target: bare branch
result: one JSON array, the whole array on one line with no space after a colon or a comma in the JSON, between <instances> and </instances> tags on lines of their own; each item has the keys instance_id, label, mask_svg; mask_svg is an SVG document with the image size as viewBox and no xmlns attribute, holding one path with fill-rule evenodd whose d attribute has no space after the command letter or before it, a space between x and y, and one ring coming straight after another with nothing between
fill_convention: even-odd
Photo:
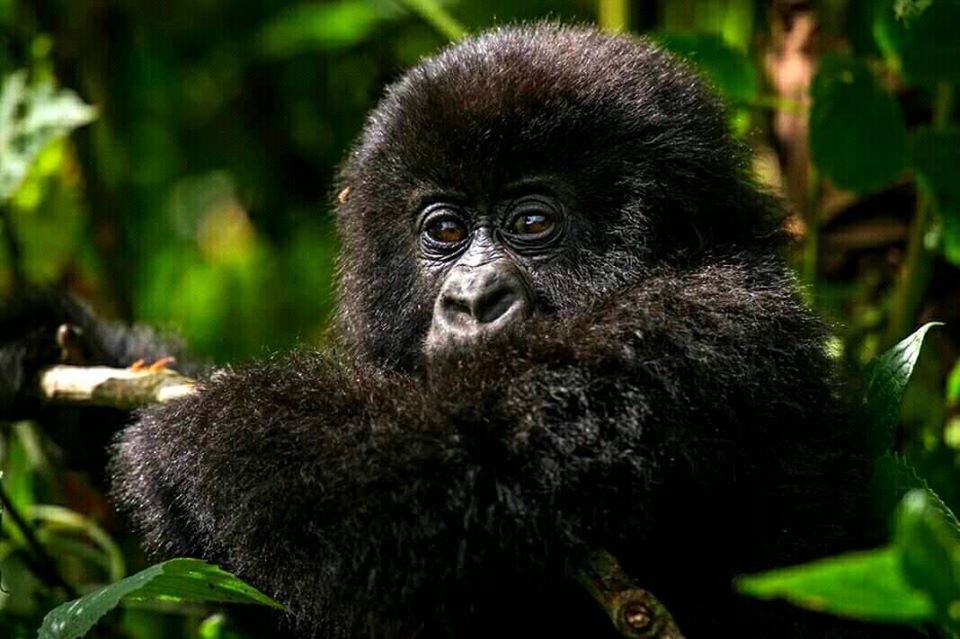
<instances>
[{"instance_id":1,"label":"bare branch","mask_svg":"<svg viewBox=\"0 0 960 639\"><path fill-rule=\"evenodd\" d=\"M42 370L40 377L40 391L43 397L53 402L107 406L124 409L131 409L154 403L165 403L192 393L196 390L197 382L170 369L155 371L105 367L91 367L58 365Z\"/></svg>"}]
</instances>

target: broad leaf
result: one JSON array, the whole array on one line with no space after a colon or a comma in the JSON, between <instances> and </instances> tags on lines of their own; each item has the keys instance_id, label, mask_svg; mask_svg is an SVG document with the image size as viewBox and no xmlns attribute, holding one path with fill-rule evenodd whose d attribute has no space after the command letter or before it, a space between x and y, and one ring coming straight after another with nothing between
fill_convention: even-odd
<instances>
[{"instance_id":1,"label":"broad leaf","mask_svg":"<svg viewBox=\"0 0 960 639\"><path fill-rule=\"evenodd\" d=\"M150 567L128 578L97 590L78 599L61 605L46 615L38 632L38 639L75 639L83 636L105 615L122 601L131 602L161 601L166 602L212 602L262 605L283 609L280 604L238 578L213 565L194 559L174 559Z\"/></svg>"},{"instance_id":2,"label":"broad leaf","mask_svg":"<svg viewBox=\"0 0 960 639\"><path fill-rule=\"evenodd\" d=\"M75 93L67 90L58 90L49 82L28 86L25 72L17 72L5 78L0 93L0 204L10 198L16 191L36 157L48 143L95 118L95 110L80 100Z\"/></svg>"},{"instance_id":3,"label":"broad leaf","mask_svg":"<svg viewBox=\"0 0 960 639\"><path fill-rule=\"evenodd\" d=\"M933 327L943 324L932 322L925 325L868 364L865 373L865 401L867 414L871 421L872 428L885 440L891 439L893 432L899 421L901 404L907 384L912 374L926 334Z\"/></svg>"},{"instance_id":4,"label":"broad leaf","mask_svg":"<svg viewBox=\"0 0 960 639\"><path fill-rule=\"evenodd\" d=\"M821 60L812 88L813 104L810 115L810 143L814 162L820 170L840 187L861 193L877 190L893 182L906 166L907 146L906 128L898 106L892 95L882 87L864 61L841 55L826 55Z\"/></svg>"},{"instance_id":5,"label":"broad leaf","mask_svg":"<svg viewBox=\"0 0 960 639\"><path fill-rule=\"evenodd\" d=\"M858 619L891 623L916 624L932 620L934 616L934 604L926 594L910 585L901 574L901 557L898 548L890 547L881 549L838 556L806 564L738 578L735 585L741 593L761 599L784 599L803 608Z\"/></svg>"}]
</instances>

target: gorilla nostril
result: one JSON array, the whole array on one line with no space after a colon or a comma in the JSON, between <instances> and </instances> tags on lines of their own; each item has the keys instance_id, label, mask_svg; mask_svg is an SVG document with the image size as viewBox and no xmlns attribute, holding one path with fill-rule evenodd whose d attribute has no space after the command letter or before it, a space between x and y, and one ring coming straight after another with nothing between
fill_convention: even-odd
<instances>
[{"instance_id":1,"label":"gorilla nostril","mask_svg":"<svg viewBox=\"0 0 960 639\"><path fill-rule=\"evenodd\" d=\"M476 301L473 314L479 323L492 323L504 315L514 306L520 302L520 298L515 291L509 288L500 288L480 297Z\"/></svg>"},{"instance_id":2,"label":"gorilla nostril","mask_svg":"<svg viewBox=\"0 0 960 639\"><path fill-rule=\"evenodd\" d=\"M455 269L447 276L436 301L430 339L438 343L446 339L464 340L495 332L530 315L530 302L522 279L513 266L502 260L477 267Z\"/></svg>"},{"instance_id":3,"label":"gorilla nostril","mask_svg":"<svg viewBox=\"0 0 960 639\"><path fill-rule=\"evenodd\" d=\"M472 315L470 307L468 303L452 297L444 297L442 300L442 312L449 317L455 317L461 315L471 316Z\"/></svg>"}]
</instances>

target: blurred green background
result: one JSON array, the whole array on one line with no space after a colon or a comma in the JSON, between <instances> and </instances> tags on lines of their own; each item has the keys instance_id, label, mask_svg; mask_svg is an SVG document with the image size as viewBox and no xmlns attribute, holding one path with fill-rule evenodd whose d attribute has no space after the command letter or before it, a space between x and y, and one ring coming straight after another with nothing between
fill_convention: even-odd
<instances>
[{"instance_id":1,"label":"blurred green background","mask_svg":"<svg viewBox=\"0 0 960 639\"><path fill-rule=\"evenodd\" d=\"M688 0L334 0L306 2L202 0L157 2L128 0L0 0L0 271L0 299L34 285L67 287L87 299L105 316L166 327L183 335L194 354L224 363L304 342L322 343L335 301L336 239L331 218L332 176L387 82L449 41L498 24L543 19L597 23L606 29L649 34L702 70L730 103L730 128L755 150L760 178L783 197L797 241L790 256L810 301L836 325L836 354L854 371L927 319L947 322L931 334L907 396L897 447L951 506L960 504L957 464L960 435L960 139L956 90L960 77L960 4L954 0ZM67 579L81 588L113 578L140 559L102 500L100 487L59 467L41 428L25 422L0 425L5 481L15 503L31 514ZM0 594L0 636L31 636L42 614L63 596L32 576L23 537L6 517L0 538L0 558L7 595ZM188 622L159 615L112 627L111 632L139 637L224 636L223 623L199 627L188 610ZM36 509L49 502L67 510L52 512Z\"/></svg>"}]
</instances>

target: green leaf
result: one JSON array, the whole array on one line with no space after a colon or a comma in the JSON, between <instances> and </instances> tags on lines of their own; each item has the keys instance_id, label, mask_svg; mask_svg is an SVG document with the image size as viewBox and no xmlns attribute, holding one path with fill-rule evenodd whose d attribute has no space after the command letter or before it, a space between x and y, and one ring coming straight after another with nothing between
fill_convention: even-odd
<instances>
[{"instance_id":1,"label":"green leaf","mask_svg":"<svg viewBox=\"0 0 960 639\"><path fill-rule=\"evenodd\" d=\"M82 102L72 91L58 90L49 81L28 87L25 73L21 71L6 77L0 90L0 203L5 202L14 194L37 156L48 143L93 120L95 116L94 108Z\"/></svg>"},{"instance_id":2,"label":"green leaf","mask_svg":"<svg viewBox=\"0 0 960 639\"><path fill-rule=\"evenodd\" d=\"M842 555L806 564L738 578L734 584L741 593L760 599L784 599L798 606L820 612L864 620L893 623L916 624L932 620L934 616L934 606L929 597L906 582L901 572L901 557L898 548L890 547L877 550Z\"/></svg>"},{"instance_id":3,"label":"green leaf","mask_svg":"<svg viewBox=\"0 0 960 639\"><path fill-rule=\"evenodd\" d=\"M284 608L280 604L241 580L215 566L196 559L174 559L150 567L128 578L97 590L78 599L59 606L46 615L38 632L38 639L75 639L83 636L106 614L121 602L210 602L263 605L279 609Z\"/></svg>"},{"instance_id":4,"label":"green leaf","mask_svg":"<svg viewBox=\"0 0 960 639\"><path fill-rule=\"evenodd\" d=\"M900 408L906 387L912 374L926 334L932 327L943 325L938 322L932 322L925 325L868 364L865 371L865 402L867 414L871 422L871 428L875 430L882 439L887 440L892 438L892 434L899 422Z\"/></svg>"},{"instance_id":5,"label":"green leaf","mask_svg":"<svg viewBox=\"0 0 960 639\"><path fill-rule=\"evenodd\" d=\"M757 98L758 80L756 68L751 59L745 54L727 44L720 36L712 34L689 34L661 33L652 35L653 39L664 47L687 61L706 75L721 93L730 101L736 103L750 104Z\"/></svg>"},{"instance_id":6,"label":"green leaf","mask_svg":"<svg viewBox=\"0 0 960 639\"><path fill-rule=\"evenodd\" d=\"M912 490L903 500L897 516L895 542L900 551L902 570L907 582L913 587L927 593L934 604L940 622L955 631L960 629L960 534L956 527L956 520L950 512L950 519L945 518L940 501L928 490Z\"/></svg>"},{"instance_id":7,"label":"green leaf","mask_svg":"<svg viewBox=\"0 0 960 639\"><path fill-rule=\"evenodd\" d=\"M884 494L882 501L890 506L884 514L892 512L894 504L900 504L905 495L915 490L921 490L926 494L929 507L936 511L944 522L960 536L960 523L952 511L929 486L924 478L920 477L913 466L900 454L888 452L878 458L875 465L876 483Z\"/></svg>"},{"instance_id":8,"label":"green leaf","mask_svg":"<svg viewBox=\"0 0 960 639\"><path fill-rule=\"evenodd\" d=\"M874 15L873 33L878 46L893 67L900 70L905 80L915 84L933 84L937 82L960 82L960 40L957 30L960 19L960 3L956 0L937 0L933 2L918 2L910 3L923 10L913 12L908 21L897 18L897 3L904 4L901 0L881 0L877 5Z\"/></svg>"},{"instance_id":9,"label":"green leaf","mask_svg":"<svg viewBox=\"0 0 960 639\"><path fill-rule=\"evenodd\" d=\"M260 47L267 56L284 57L298 54L306 51L340 49L355 45L368 37L382 20L393 18L404 13L398 4L390 0L347 0L339 2L303 4L295 5L283 10L260 31Z\"/></svg>"},{"instance_id":10,"label":"green leaf","mask_svg":"<svg viewBox=\"0 0 960 639\"><path fill-rule=\"evenodd\" d=\"M918 129L911 138L910 151L912 166L936 200L938 212L943 223L943 253L952 263L960 265L960 127L952 127L945 129L935 129L928 127Z\"/></svg>"},{"instance_id":11,"label":"green leaf","mask_svg":"<svg viewBox=\"0 0 960 639\"><path fill-rule=\"evenodd\" d=\"M847 56L833 54L822 57L812 88L813 104L810 115L810 141L813 160L822 173L832 179L838 186L861 193L877 190L893 182L906 166L907 148L906 128L898 106L892 95L880 85L864 61Z\"/></svg>"},{"instance_id":12,"label":"green leaf","mask_svg":"<svg viewBox=\"0 0 960 639\"><path fill-rule=\"evenodd\" d=\"M949 374L947 381L947 388L946 397L948 406L953 407L960 404L960 360L958 360Z\"/></svg>"},{"instance_id":13,"label":"green leaf","mask_svg":"<svg viewBox=\"0 0 960 639\"><path fill-rule=\"evenodd\" d=\"M460 39L466 34L466 28L444 9L443 2L436 0L404 0L404 4L417 14L437 31L453 42Z\"/></svg>"}]
</instances>

